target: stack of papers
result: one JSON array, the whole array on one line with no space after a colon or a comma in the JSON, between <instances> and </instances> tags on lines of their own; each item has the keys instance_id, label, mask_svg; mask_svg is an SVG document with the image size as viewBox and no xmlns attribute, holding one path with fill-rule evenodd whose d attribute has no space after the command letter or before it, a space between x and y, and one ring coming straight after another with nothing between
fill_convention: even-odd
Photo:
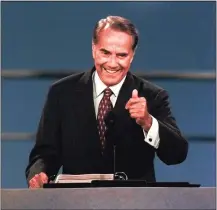
<instances>
[{"instance_id":1,"label":"stack of papers","mask_svg":"<svg viewBox=\"0 0 217 210\"><path fill-rule=\"evenodd\" d=\"M65 174L60 174L56 177L55 182L56 183L90 183L94 180L114 180L114 175L112 174L81 174L77 175Z\"/></svg>"}]
</instances>

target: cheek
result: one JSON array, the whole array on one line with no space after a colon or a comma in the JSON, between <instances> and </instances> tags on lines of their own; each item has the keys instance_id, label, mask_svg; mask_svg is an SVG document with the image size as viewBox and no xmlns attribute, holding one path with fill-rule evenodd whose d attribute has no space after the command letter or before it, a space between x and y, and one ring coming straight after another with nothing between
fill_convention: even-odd
<instances>
[{"instance_id":1,"label":"cheek","mask_svg":"<svg viewBox=\"0 0 217 210\"><path fill-rule=\"evenodd\" d=\"M123 68L129 68L130 66L130 59L126 59L128 60L120 60L119 63Z\"/></svg>"},{"instance_id":2,"label":"cheek","mask_svg":"<svg viewBox=\"0 0 217 210\"><path fill-rule=\"evenodd\" d=\"M99 65L107 62L107 58L104 57L99 55L96 55L95 60L95 62Z\"/></svg>"}]
</instances>

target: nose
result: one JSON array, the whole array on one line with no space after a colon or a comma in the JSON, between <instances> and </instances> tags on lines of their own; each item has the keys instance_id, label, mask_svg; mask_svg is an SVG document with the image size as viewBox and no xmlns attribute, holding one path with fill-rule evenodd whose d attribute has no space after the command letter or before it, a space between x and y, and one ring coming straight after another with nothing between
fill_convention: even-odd
<instances>
[{"instance_id":1,"label":"nose","mask_svg":"<svg viewBox=\"0 0 217 210\"><path fill-rule=\"evenodd\" d=\"M114 69L118 67L118 63L116 57L114 56L110 56L110 57L107 63L108 67Z\"/></svg>"}]
</instances>

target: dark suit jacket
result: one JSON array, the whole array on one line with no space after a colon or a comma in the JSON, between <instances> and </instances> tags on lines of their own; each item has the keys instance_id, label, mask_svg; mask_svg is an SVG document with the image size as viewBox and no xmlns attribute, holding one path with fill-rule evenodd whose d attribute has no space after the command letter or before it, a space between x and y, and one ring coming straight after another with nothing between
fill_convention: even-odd
<instances>
[{"instance_id":1,"label":"dark suit jacket","mask_svg":"<svg viewBox=\"0 0 217 210\"><path fill-rule=\"evenodd\" d=\"M167 92L161 88L128 72L126 79L121 89L115 106L112 111L114 120L107 134L107 143L105 151L102 156L101 151L100 142L97 129L97 123L94 108L93 96L92 73L94 69L90 71L69 76L53 84L49 91L40 121L36 139L36 143L30 154L29 163L26 169L26 177L28 182L36 173L44 172L49 176L57 174L60 167L63 166L63 173L71 174L94 173L113 173L113 145L116 144L116 171L127 173L129 179L145 179L148 181L155 181L154 164L153 164L155 153L166 164L178 164L186 159L188 148L188 144L181 134L171 113L169 105ZM140 97L146 97L149 113L157 119L159 123L159 130L160 142L158 150L144 141L144 136L142 128L130 116L128 110L125 109L125 105L132 95L133 89L137 89Z\"/></svg>"}]
</instances>

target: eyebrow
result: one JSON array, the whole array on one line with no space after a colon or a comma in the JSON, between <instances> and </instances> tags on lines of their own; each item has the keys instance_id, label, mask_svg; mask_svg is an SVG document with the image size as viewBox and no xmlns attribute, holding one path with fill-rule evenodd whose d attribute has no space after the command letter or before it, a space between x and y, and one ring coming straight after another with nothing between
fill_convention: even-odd
<instances>
[{"instance_id":1,"label":"eyebrow","mask_svg":"<svg viewBox=\"0 0 217 210\"><path fill-rule=\"evenodd\" d=\"M117 53L118 56L127 56L129 54L127 53L123 53L125 52L121 53Z\"/></svg>"},{"instance_id":2,"label":"eyebrow","mask_svg":"<svg viewBox=\"0 0 217 210\"><path fill-rule=\"evenodd\" d=\"M125 52L121 52L116 54L119 56L127 56L129 54ZM100 51L103 52L110 54L112 53L104 48L101 48Z\"/></svg>"},{"instance_id":3,"label":"eyebrow","mask_svg":"<svg viewBox=\"0 0 217 210\"><path fill-rule=\"evenodd\" d=\"M111 52L103 48L101 48L100 51L103 52L107 53L111 53Z\"/></svg>"}]
</instances>

